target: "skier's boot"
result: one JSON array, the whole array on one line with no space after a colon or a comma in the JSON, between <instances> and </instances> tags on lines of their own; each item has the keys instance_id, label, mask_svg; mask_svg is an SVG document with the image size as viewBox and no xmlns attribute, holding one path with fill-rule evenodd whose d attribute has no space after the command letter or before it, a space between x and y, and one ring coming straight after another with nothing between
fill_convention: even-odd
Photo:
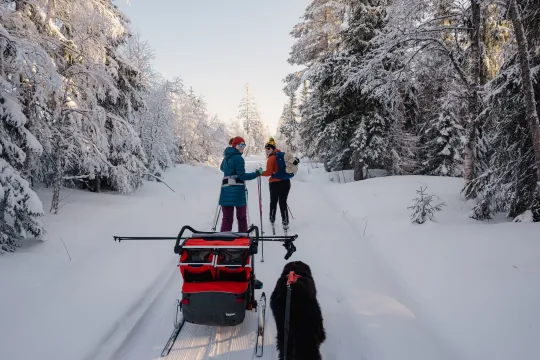
<instances>
[{"instance_id":1,"label":"skier's boot","mask_svg":"<svg viewBox=\"0 0 540 360\"><path fill-rule=\"evenodd\" d=\"M272 209L271 208L270 213L269 219L271 224L274 225L276 216L276 209Z\"/></svg>"},{"instance_id":2,"label":"skier's boot","mask_svg":"<svg viewBox=\"0 0 540 360\"><path fill-rule=\"evenodd\" d=\"M270 221L273 235L275 235L275 211L271 211L270 216Z\"/></svg>"},{"instance_id":3,"label":"skier's boot","mask_svg":"<svg viewBox=\"0 0 540 360\"><path fill-rule=\"evenodd\" d=\"M287 209L286 207L283 212L282 210L281 217L282 215L282 222L283 230L286 231L289 229L289 219Z\"/></svg>"}]
</instances>

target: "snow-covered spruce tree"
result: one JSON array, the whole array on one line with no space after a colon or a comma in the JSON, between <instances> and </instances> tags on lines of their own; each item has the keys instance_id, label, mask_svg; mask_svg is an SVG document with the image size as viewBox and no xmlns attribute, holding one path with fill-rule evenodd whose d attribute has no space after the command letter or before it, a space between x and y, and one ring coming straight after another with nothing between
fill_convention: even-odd
<instances>
[{"instance_id":1,"label":"snow-covered spruce tree","mask_svg":"<svg viewBox=\"0 0 540 360\"><path fill-rule=\"evenodd\" d=\"M140 110L137 115L139 116L139 130L140 136L148 161L148 169L150 173L155 176L161 177L163 172L179 161L179 140L176 133L177 118L177 114L174 110L175 102L185 95L182 83L179 78L171 81L155 76L150 87L148 92L144 95L145 108Z\"/></svg>"},{"instance_id":2,"label":"snow-covered spruce tree","mask_svg":"<svg viewBox=\"0 0 540 360\"><path fill-rule=\"evenodd\" d=\"M285 112L285 105L284 104L284 108L282 114L279 119L277 124L275 136L273 137L277 144L281 144L282 145L278 145L282 150L287 151L286 144L287 138L281 131L282 128L285 123L285 119L283 116L283 112Z\"/></svg>"},{"instance_id":3,"label":"snow-covered spruce tree","mask_svg":"<svg viewBox=\"0 0 540 360\"><path fill-rule=\"evenodd\" d=\"M217 115L215 115L210 118L208 125L208 139L207 139L209 143L208 148L209 156L208 163L215 166L218 166L223 158L223 151L228 145L228 140L234 136L230 135L230 134L226 124L219 119Z\"/></svg>"},{"instance_id":4,"label":"snow-covered spruce tree","mask_svg":"<svg viewBox=\"0 0 540 360\"><path fill-rule=\"evenodd\" d=\"M299 151L299 135L298 131L299 127L299 118L298 113L295 93L292 93L289 97L289 101L286 105L285 103L278 127L278 133L282 135L284 138L285 147L281 146L288 151L295 152Z\"/></svg>"},{"instance_id":5,"label":"snow-covered spruce tree","mask_svg":"<svg viewBox=\"0 0 540 360\"><path fill-rule=\"evenodd\" d=\"M394 69L386 73L385 82L373 77L375 81L369 81L364 90L382 92L377 88L379 84L387 90L392 78L412 75L412 79L422 69L418 60L427 54L439 54L444 60L440 69L445 73L450 67L452 71L445 80L458 81L461 85L461 92L457 96L468 105L468 110L463 121L466 134L464 148L465 177L469 181L477 170L476 161L478 157L481 122L482 104L480 90L486 79L483 69L482 37L481 27L483 19L482 12L486 3L482 0L471 1L471 7L464 7L450 0L440 0L433 2L426 2L422 0L404 0L397 2L391 2L388 6L388 24L377 38L373 47L364 62L364 69L383 68L378 74L390 69L386 64L394 61ZM370 73L360 72L358 78L365 82ZM399 99L397 95L392 95L391 99ZM432 115L426 117L432 120Z\"/></svg>"},{"instance_id":6,"label":"snow-covered spruce tree","mask_svg":"<svg viewBox=\"0 0 540 360\"><path fill-rule=\"evenodd\" d=\"M534 197L537 197L537 202L540 201L540 165L540 119L537 107L538 103L533 84L531 65L529 41L526 35L520 8L519 8L516 0L508 0L508 9L509 17L512 22L517 45L517 55L520 66L520 75L523 94L525 105L525 114L529 129L529 132L532 139L532 144L534 155L536 171L536 178L537 184ZM538 15L538 8L536 8L536 12Z\"/></svg>"},{"instance_id":7,"label":"snow-covered spruce tree","mask_svg":"<svg viewBox=\"0 0 540 360\"><path fill-rule=\"evenodd\" d=\"M147 41L143 40L140 34L136 33L129 37L123 47L123 53L127 58L138 70L139 82L143 87L141 94L144 103L144 107L139 107L135 114L135 127L139 136L147 158L148 170L151 175L161 177L163 172L176 163L180 162L180 139L182 135L179 122L180 112L180 107L186 95L181 78L175 78L171 80L166 79L154 70L151 63L155 56L154 51L149 45ZM151 176L147 176L148 181L155 178Z\"/></svg>"},{"instance_id":8,"label":"snow-covered spruce tree","mask_svg":"<svg viewBox=\"0 0 540 360\"><path fill-rule=\"evenodd\" d=\"M414 205L408 208L412 210L411 219L412 223L422 224L426 222L426 220L433 220L435 212L442 211L442 207L445 206L445 202L434 205L432 203L435 195L425 193L427 186L425 187L420 187L420 189L416 191L417 197L414 199L415 203Z\"/></svg>"},{"instance_id":9,"label":"snow-covered spruce tree","mask_svg":"<svg viewBox=\"0 0 540 360\"><path fill-rule=\"evenodd\" d=\"M444 176L453 176L457 177L462 176L462 160L461 155L463 147L462 144L463 128L459 123L459 118L454 110L459 110L459 105L454 102L450 102L447 97L440 106L440 110L438 115L426 129L426 137L428 138L424 154L425 156L421 173L429 175Z\"/></svg>"},{"instance_id":10,"label":"snow-covered spruce tree","mask_svg":"<svg viewBox=\"0 0 540 360\"><path fill-rule=\"evenodd\" d=\"M484 172L479 174L464 190L467 198L475 198L478 202L469 215L476 219L490 219L495 212L505 211L509 217L519 221L524 213L532 213L533 220L540 221L540 204L537 191L537 167L535 163L534 144L531 129L531 123L527 115L520 60L518 54L518 48L515 43L506 43L504 51L508 55L501 71L487 86L486 108L486 116L489 120L484 128L488 135L490 154L489 163ZM536 0L523 5L522 22L528 36L531 69L540 65L540 55L537 49L540 26L538 20L538 10L540 3ZM540 91L538 74L532 72L533 80L534 98L540 97Z\"/></svg>"},{"instance_id":11,"label":"snow-covered spruce tree","mask_svg":"<svg viewBox=\"0 0 540 360\"><path fill-rule=\"evenodd\" d=\"M108 161L110 165L107 182L111 188L122 193L131 193L142 185L142 176L146 171L146 157L139 136L134 128L136 124L134 113L144 104L140 94L144 86L139 82L140 78L137 70L127 63L117 49L109 49L106 66L112 77L118 92L116 97L113 92L106 98L98 103L106 110L106 118L105 127L109 143ZM115 40L121 45L122 39Z\"/></svg>"},{"instance_id":12,"label":"snow-covered spruce tree","mask_svg":"<svg viewBox=\"0 0 540 360\"><path fill-rule=\"evenodd\" d=\"M0 77L0 253L7 251L14 251L19 239L31 236L40 237L44 230L38 218L43 214L42 204L29 182L36 171L43 148L34 134L48 135L47 121L50 112L47 107L49 102L59 88L59 78L54 65L43 46L39 31L29 17L36 16L35 12L26 11L24 16L20 15L27 5L21 2L9 3L0 3Z\"/></svg>"},{"instance_id":13,"label":"snow-covered spruce tree","mask_svg":"<svg viewBox=\"0 0 540 360\"><path fill-rule=\"evenodd\" d=\"M20 175L20 171L24 166L28 152L40 153L42 148L35 138L25 127L27 120L21 110L20 106L7 92L4 88L0 86L0 254L6 251L14 251L18 243L18 239L30 235L38 238L44 231L38 217L43 215L42 205L37 195L26 180Z\"/></svg>"},{"instance_id":14,"label":"snow-covered spruce tree","mask_svg":"<svg viewBox=\"0 0 540 360\"><path fill-rule=\"evenodd\" d=\"M306 147L316 146L325 150L325 162L327 170L355 168L355 179L359 180L365 177L364 171L366 167L386 168L392 174L407 172L411 161L405 158L412 157L409 143L414 142L413 138L408 135L405 127L407 122L405 95L408 91L397 81L389 81L388 71L397 71L396 57L381 62L376 66L364 67L364 61L376 45L372 42L385 27L387 1L356 1L347 1L347 28L342 33L342 43L338 52L321 59L306 72L312 91L307 102L301 106L302 117L307 116L302 125L302 137L307 141ZM307 114L309 110L313 110L314 117ZM315 136L315 141L311 141L310 135Z\"/></svg>"},{"instance_id":15,"label":"snow-covered spruce tree","mask_svg":"<svg viewBox=\"0 0 540 360\"><path fill-rule=\"evenodd\" d=\"M238 136L240 136L246 139L247 135L245 132L242 122L237 118L236 119L232 119L228 122L227 129L228 137L231 138Z\"/></svg>"},{"instance_id":16,"label":"snow-covered spruce tree","mask_svg":"<svg viewBox=\"0 0 540 360\"><path fill-rule=\"evenodd\" d=\"M230 137L235 136L239 136L235 129L235 134L230 134L225 124L216 116L209 116L205 103L201 97L195 95L192 89L182 97L178 103L177 112L177 136L181 145L181 156L183 161L193 161L212 165L216 165L223 156L223 150L228 144ZM242 128L241 124L237 124L240 129Z\"/></svg>"},{"instance_id":17,"label":"snow-covered spruce tree","mask_svg":"<svg viewBox=\"0 0 540 360\"><path fill-rule=\"evenodd\" d=\"M122 46L122 52L125 58L128 59L133 66L138 69L139 81L144 87L148 87L152 84L154 76L158 75L155 71L152 63L155 58L155 51L151 47L148 41L143 39L141 33L132 31L131 35Z\"/></svg>"},{"instance_id":18,"label":"snow-covered spruce tree","mask_svg":"<svg viewBox=\"0 0 540 360\"><path fill-rule=\"evenodd\" d=\"M202 139L205 134L203 129L208 119L208 115L206 109L206 105L201 97L196 95L192 88L180 99L177 111L177 132L180 142L182 150L181 154L182 158L186 161L205 162L207 158L207 154L202 145Z\"/></svg>"},{"instance_id":19,"label":"snow-covered spruce tree","mask_svg":"<svg viewBox=\"0 0 540 360\"><path fill-rule=\"evenodd\" d=\"M525 115L525 107L521 91L518 66L514 62L511 67L503 69L502 73L489 84L490 96L488 97L490 122L486 124L490 133L488 146L492 151L488 167L485 172L476 177L465 189L468 198L476 198L477 204L473 209L470 216L479 220L491 218L494 213L502 211L506 212L508 217L515 218L527 210L537 212L534 195L536 186L533 145Z\"/></svg>"},{"instance_id":20,"label":"snow-covered spruce tree","mask_svg":"<svg viewBox=\"0 0 540 360\"><path fill-rule=\"evenodd\" d=\"M127 21L110 1L95 1L87 0L74 4L55 1L51 17L61 14L62 19L60 31L73 45L66 56L59 61L59 70L63 77L65 90L59 103L67 104L57 116L61 119L55 123L53 136L57 139L53 153L54 163L51 173L55 180L53 186L56 200L60 186L71 185L70 181L76 181L73 185L93 181L91 187L95 192L104 184L123 193L128 193L141 186L141 177L145 170L145 156L138 136L133 127L135 123L134 113L141 104L140 92L142 88L137 70L126 61L119 50L128 35Z\"/></svg>"},{"instance_id":21,"label":"snow-covered spruce tree","mask_svg":"<svg viewBox=\"0 0 540 360\"><path fill-rule=\"evenodd\" d=\"M240 103L239 108L238 118L242 123L247 137L245 140L247 145L245 153L248 154L259 153L263 150L267 135L255 99L250 90L249 84L246 84L245 89L245 94Z\"/></svg>"},{"instance_id":22,"label":"snow-covered spruce tree","mask_svg":"<svg viewBox=\"0 0 540 360\"><path fill-rule=\"evenodd\" d=\"M329 60L330 56L339 50L342 38L342 28L347 8L344 0L314 0L306 9L301 23L296 25L290 35L297 39L291 50L288 62L293 65L300 65L306 67L302 70L288 75L285 80L286 84L284 91L288 95L296 92L300 86L309 83L311 87L311 93L309 97L304 97L299 108L299 114L302 120L299 132L302 140L303 154L313 159L320 159L324 161L327 169L339 167L339 153L343 154L343 144L345 137L336 137L334 142L330 142L328 136L338 136L338 128L330 129L323 134L327 124L332 123L331 105L324 102L325 92L331 88L333 65Z\"/></svg>"},{"instance_id":23,"label":"snow-covered spruce tree","mask_svg":"<svg viewBox=\"0 0 540 360\"><path fill-rule=\"evenodd\" d=\"M310 67L304 74L311 84L311 92L309 98L299 106L299 110L302 121L299 128L300 136L302 139L304 155L312 159L318 159L324 161L326 170L338 169L340 163L339 158L336 154L345 146L346 138L333 123L334 117L332 113L332 102L326 101L328 92L331 86L334 69L332 61L321 60Z\"/></svg>"},{"instance_id":24,"label":"snow-covered spruce tree","mask_svg":"<svg viewBox=\"0 0 540 360\"><path fill-rule=\"evenodd\" d=\"M312 65L319 59L338 50L340 45L342 25L347 7L344 0L313 0L308 6L304 13L302 22L294 26L291 35L297 40L293 45L290 54L289 63L296 65L303 65L309 68Z\"/></svg>"},{"instance_id":25,"label":"snow-covered spruce tree","mask_svg":"<svg viewBox=\"0 0 540 360\"><path fill-rule=\"evenodd\" d=\"M113 140L119 144L133 133L121 125L106 128L106 124L118 123L112 119L119 114L107 112L103 105L124 96L117 86L124 74L115 74L108 71L123 71L121 67L107 66L106 62L112 59L120 41L125 35L125 22L110 1L83 0L75 2L61 0L47 1L45 8L40 2L16 1L14 9L9 7L11 21L5 23L18 33L23 33L47 52L44 59L53 59L56 79L39 79L39 85L24 91L33 102L26 100L21 103L23 111L29 120L28 129L40 129L34 133L43 146L44 153L41 159L34 159L33 163L39 163L33 172L37 179L54 188L53 211L58 209L60 188L65 185L78 185L86 181L102 178L110 179L115 166L110 160L124 158L118 162L127 164L137 154L128 153L118 156L122 151L108 141ZM43 68L27 61L26 66L33 71ZM129 114L121 114L120 118L129 123ZM117 134L123 139L113 138ZM118 171L112 175L118 177Z\"/></svg>"},{"instance_id":26,"label":"snow-covered spruce tree","mask_svg":"<svg viewBox=\"0 0 540 360\"><path fill-rule=\"evenodd\" d=\"M44 158L39 155L49 155L53 141L50 128L55 109L59 105L57 100L61 91L61 78L57 70L56 60L65 50L61 44L61 36L45 21L46 17L36 2L15 1L0 3L0 52L3 56L0 65L3 79L1 85L10 95L16 103L20 105L20 109L26 118L25 128L36 137L43 150L39 154L32 151L27 151L25 164L20 170L23 177L31 182L42 179L42 165Z\"/></svg>"},{"instance_id":27,"label":"snow-covered spruce tree","mask_svg":"<svg viewBox=\"0 0 540 360\"><path fill-rule=\"evenodd\" d=\"M466 93L466 90L459 80L455 78L455 71L447 56L433 49L419 54L411 62L414 71L413 76L417 112L414 117L413 132L419 136L418 143L417 160L420 165L417 171L418 174L440 175L439 172L431 172L439 167L439 161L447 158L436 155L443 148L437 149L440 145L436 142L440 134L438 126L442 125L441 121L445 119L451 120L458 127L463 127L462 121L467 118L467 109L463 104L462 94ZM460 141L459 148L459 157L462 158L463 145ZM459 133L464 135L463 130ZM443 39L447 36L443 34ZM455 158L452 156L449 160ZM442 140L446 139L445 135Z\"/></svg>"}]
</instances>

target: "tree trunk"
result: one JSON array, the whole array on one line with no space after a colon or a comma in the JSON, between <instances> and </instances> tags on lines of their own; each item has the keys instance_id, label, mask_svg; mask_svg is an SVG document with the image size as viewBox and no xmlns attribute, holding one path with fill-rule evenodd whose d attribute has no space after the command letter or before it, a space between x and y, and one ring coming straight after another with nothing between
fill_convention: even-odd
<instances>
[{"instance_id":1,"label":"tree trunk","mask_svg":"<svg viewBox=\"0 0 540 360\"><path fill-rule=\"evenodd\" d=\"M518 50L521 72L522 83L526 108L526 116L532 136L533 146L537 176L537 188L540 187L540 123L537 111L534 90L531 75L528 47L528 42L526 37L520 12L517 5L516 0L509 0L508 5L510 18L512 22L516 39L518 46Z\"/></svg>"},{"instance_id":2,"label":"tree trunk","mask_svg":"<svg viewBox=\"0 0 540 360\"><path fill-rule=\"evenodd\" d=\"M63 178L62 155L62 150L60 146L57 150L55 162L55 170L53 184L53 196L51 204L50 213L58 214L59 205L60 201L60 191L63 184Z\"/></svg>"},{"instance_id":3,"label":"tree trunk","mask_svg":"<svg viewBox=\"0 0 540 360\"><path fill-rule=\"evenodd\" d=\"M479 95L479 89L484 83L482 72L481 33L481 11L480 0L471 0L471 11L472 15L471 24L472 28L471 39L471 83L469 87L469 115L471 119L468 129L467 143L464 149L464 178L466 183L472 181L475 175L475 151L477 132L479 121L478 117L481 112L481 105Z\"/></svg>"},{"instance_id":4,"label":"tree trunk","mask_svg":"<svg viewBox=\"0 0 540 360\"><path fill-rule=\"evenodd\" d=\"M359 181L364 179L363 168L364 163L360 160L356 160L354 166L354 181Z\"/></svg>"},{"instance_id":5,"label":"tree trunk","mask_svg":"<svg viewBox=\"0 0 540 360\"><path fill-rule=\"evenodd\" d=\"M99 193L101 192L101 177L99 175L95 175L97 176L92 180L93 184L93 186L94 192Z\"/></svg>"}]
</instances>

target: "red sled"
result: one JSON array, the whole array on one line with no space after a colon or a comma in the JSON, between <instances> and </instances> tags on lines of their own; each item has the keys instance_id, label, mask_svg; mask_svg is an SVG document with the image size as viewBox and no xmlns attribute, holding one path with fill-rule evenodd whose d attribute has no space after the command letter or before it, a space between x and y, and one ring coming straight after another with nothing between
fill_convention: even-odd
<instances>
[{"instance_id":1,"label":"red sled","mask_svg":"<svg viewBox=\"0 0 540 360\"><path fill-rule=\"evenodd\" d=\"M182 290L182 298L176 302L176 317L174 323L174 330L161 355L165 356L169 354L179 333L185 322L199 325L214 326L234 326L242 324L245 318L246 310L258 311L258 332L256 354L259 358L262 353L266 297L264 291L257 302L254 291L262 289L263 285L255 276L255 256L258 252L259 243L267 241L282 242L287 251L285 259L289 259L296 250L293 242L298 236L276 236L266 237L260 236L258 228L252 224L247 233L227 232L199 232L188 226L184 226L176 238L164 237L115 237L115 240L175 240L174 252L180 256L178 266L183 279ZM187 229L193 234L189 237L182 237Z\"/></svg>"}]
</instances>

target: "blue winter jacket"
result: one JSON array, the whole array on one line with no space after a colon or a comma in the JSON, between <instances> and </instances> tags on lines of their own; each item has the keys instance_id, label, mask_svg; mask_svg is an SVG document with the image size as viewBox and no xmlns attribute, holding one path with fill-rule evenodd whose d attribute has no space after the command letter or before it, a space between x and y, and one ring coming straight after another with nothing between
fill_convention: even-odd
<instances>
[{"instance_id":1,"label":"blue winter jacket","mask_svg":"<svg viewBox=\"0 0 540 360\"><path fill-rule=\"evenodd\" d=\"M250 173L245 173L245 162L240 151L232 147L227 147L224 152L224 158L219 169L224 172L224 177L236 175L239 180L246 181L255 179L257 176L256 172ZM246 201L245 184L240 184L236 185L222 185L219 202L219 205L224 206L236 206L240 207L246 205Z\"/></svg>"}]
</instances>

